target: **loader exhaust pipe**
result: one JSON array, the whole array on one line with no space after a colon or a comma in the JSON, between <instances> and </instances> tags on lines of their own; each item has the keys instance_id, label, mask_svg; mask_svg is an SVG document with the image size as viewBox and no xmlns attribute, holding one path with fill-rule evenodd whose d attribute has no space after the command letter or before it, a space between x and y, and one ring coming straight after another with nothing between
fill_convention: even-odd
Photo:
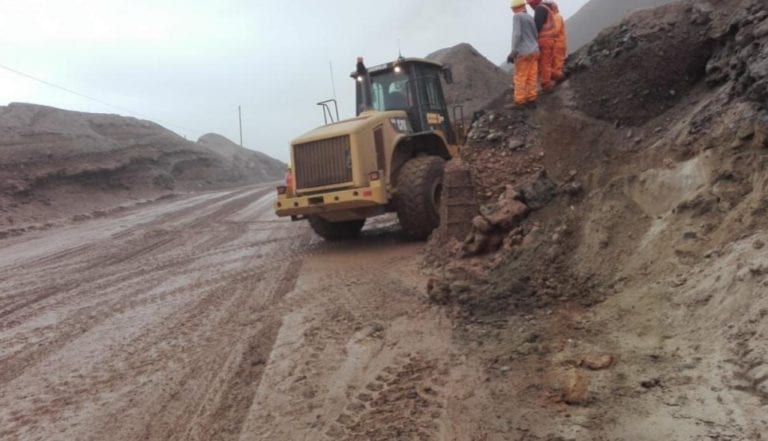
<instances>
[{"instance_id":1,"label":"loader exhaust pipe","mask_svg":"<svg viewBox=\"0 0 768 441\"><path fill-rule=\"evenodd\" d=\"M357 79L360 84L357 86L361 87L361 97L362 101L361 106L362 106L361 113L369 110L373 110L372 99L372 86L370 76L367 67L365 66L363 57L358 57L356 69Z\"/></svg>"}]
</instances>

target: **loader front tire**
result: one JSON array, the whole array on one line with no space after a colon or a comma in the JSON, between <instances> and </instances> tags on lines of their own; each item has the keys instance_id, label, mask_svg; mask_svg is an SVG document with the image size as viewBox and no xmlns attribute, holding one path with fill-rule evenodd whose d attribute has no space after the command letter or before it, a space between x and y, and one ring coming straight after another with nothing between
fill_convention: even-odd
<instances>
[{"instance_id":1,"label":"loader front tire","mask_svg":"<svg viewBox=\"0 0 768 441\"><path fill-rule=\"evenodd\" d=\"M316 234L327 241L334 242L349 240L358 237L365 223L365 219L361 220L357 220L340 222L331 222L319 216L310 216L308 220L311 227Z\"/></svg>"},{"instance_id":2,"label":"loader front tire","mask_svg":"<svg viewBox=\"0 0 768 441\"><path fill-rule=\"evenodd\" d=\"M403 166L398 177L396 204L396 209L401 227L404 233L411 238L417 240L426 240L440 224L440 207L442 195L445 166L445 160L436 156L425 156L412 159Z\"/></svg>"}]
</instances>

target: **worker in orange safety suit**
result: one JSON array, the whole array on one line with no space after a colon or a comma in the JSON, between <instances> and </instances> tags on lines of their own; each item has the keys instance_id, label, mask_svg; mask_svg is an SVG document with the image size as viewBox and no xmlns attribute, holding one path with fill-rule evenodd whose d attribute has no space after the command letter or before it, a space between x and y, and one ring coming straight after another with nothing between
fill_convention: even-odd
<instances>
[{"instance_id":1,"label":"worker in orange safety suit","mask_svg":"<svg viewBox=\"0 0 768 441\"><path fill-rule=\"evenodd\" d=\"M533 17L527 13L525 0L512 0L512 9L514 13L513 24L512 50L507 59L509 63L515 64L514 87L514 100L516 105L523 105L534 103L538 97L539 48L538 43L538 32Z\"/></svg>"},{"instance_id":2,"label":"worker in orange safety suit","mask_svg":"<svg viewBox=\"0 0 768 441\"><path fill-rule=\"evenodd\" d=\"M558 37L554 14L552 10L540 0L527 0L527 3L535 10L534 19L538 31L540 55L539 64L539 73L542 90L546 92L552 90L555 84L552 77L556 42Z\"/></svg>"},{"instance_id":3,"label":"worker in orange safety suit","mask_svg":"<svg viewBox=\"0 0 768 441\"><path fill-rule=\"evenodd\" d=\"M557 37L555 43L555 50L553 60L553 65L552 78L556 81L560 81L564 79L564 70L567 53L567 41L565 23L564 19L560 13L558 4L553 0L543 0L543 3L548 6L554 15L555 26Z\"/></svg>"}]
</instances>

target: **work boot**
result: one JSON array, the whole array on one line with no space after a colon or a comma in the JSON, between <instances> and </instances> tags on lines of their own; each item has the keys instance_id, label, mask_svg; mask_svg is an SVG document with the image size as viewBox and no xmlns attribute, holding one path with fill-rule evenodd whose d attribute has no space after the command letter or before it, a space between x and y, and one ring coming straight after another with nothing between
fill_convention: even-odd
<instances>
[{"instance_id":1,"label":"work boot","mask_svg":"<svg viewBox=\"0 0 768 441\"><path fill-rule=\"evenodd\" d=\"M504 104L504 109L507 110L511 110L515 109L526 108L526 107L528 103L523 102L523 103L516 102L512 102L505 105Z\"/></svg>"}]
</instances>

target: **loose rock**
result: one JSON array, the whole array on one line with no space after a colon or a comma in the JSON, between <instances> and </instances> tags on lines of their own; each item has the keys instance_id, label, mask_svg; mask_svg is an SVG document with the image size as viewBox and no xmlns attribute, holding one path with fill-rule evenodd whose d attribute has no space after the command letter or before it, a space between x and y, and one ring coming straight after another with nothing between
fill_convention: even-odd
<instances>
[{"instance_id":1,"label":"loose rock","mask_svg":"<svg viewBox=\"0 0 768 441\"><path fill-rule=\"evenodd\" d=\"M596 355L592 354L585 357L581 360L580 366L584 367L591 370L602 370L610 368L613 365L614 361L613 357L610 355Z\"/></svg>"},{"instance_id":2,"label":"loose rock","mask_svg":"<svg viewBox=\"0 0 768 441\"><path fill-rule=\"evenodd\" d=\"M591 378L586 374L575 369L570 369L564 376L563 383L562 398L565 403L572 405L582 405L586 404L588 400L589 390L591 383Z\"/></svg>"}]
</instances>

